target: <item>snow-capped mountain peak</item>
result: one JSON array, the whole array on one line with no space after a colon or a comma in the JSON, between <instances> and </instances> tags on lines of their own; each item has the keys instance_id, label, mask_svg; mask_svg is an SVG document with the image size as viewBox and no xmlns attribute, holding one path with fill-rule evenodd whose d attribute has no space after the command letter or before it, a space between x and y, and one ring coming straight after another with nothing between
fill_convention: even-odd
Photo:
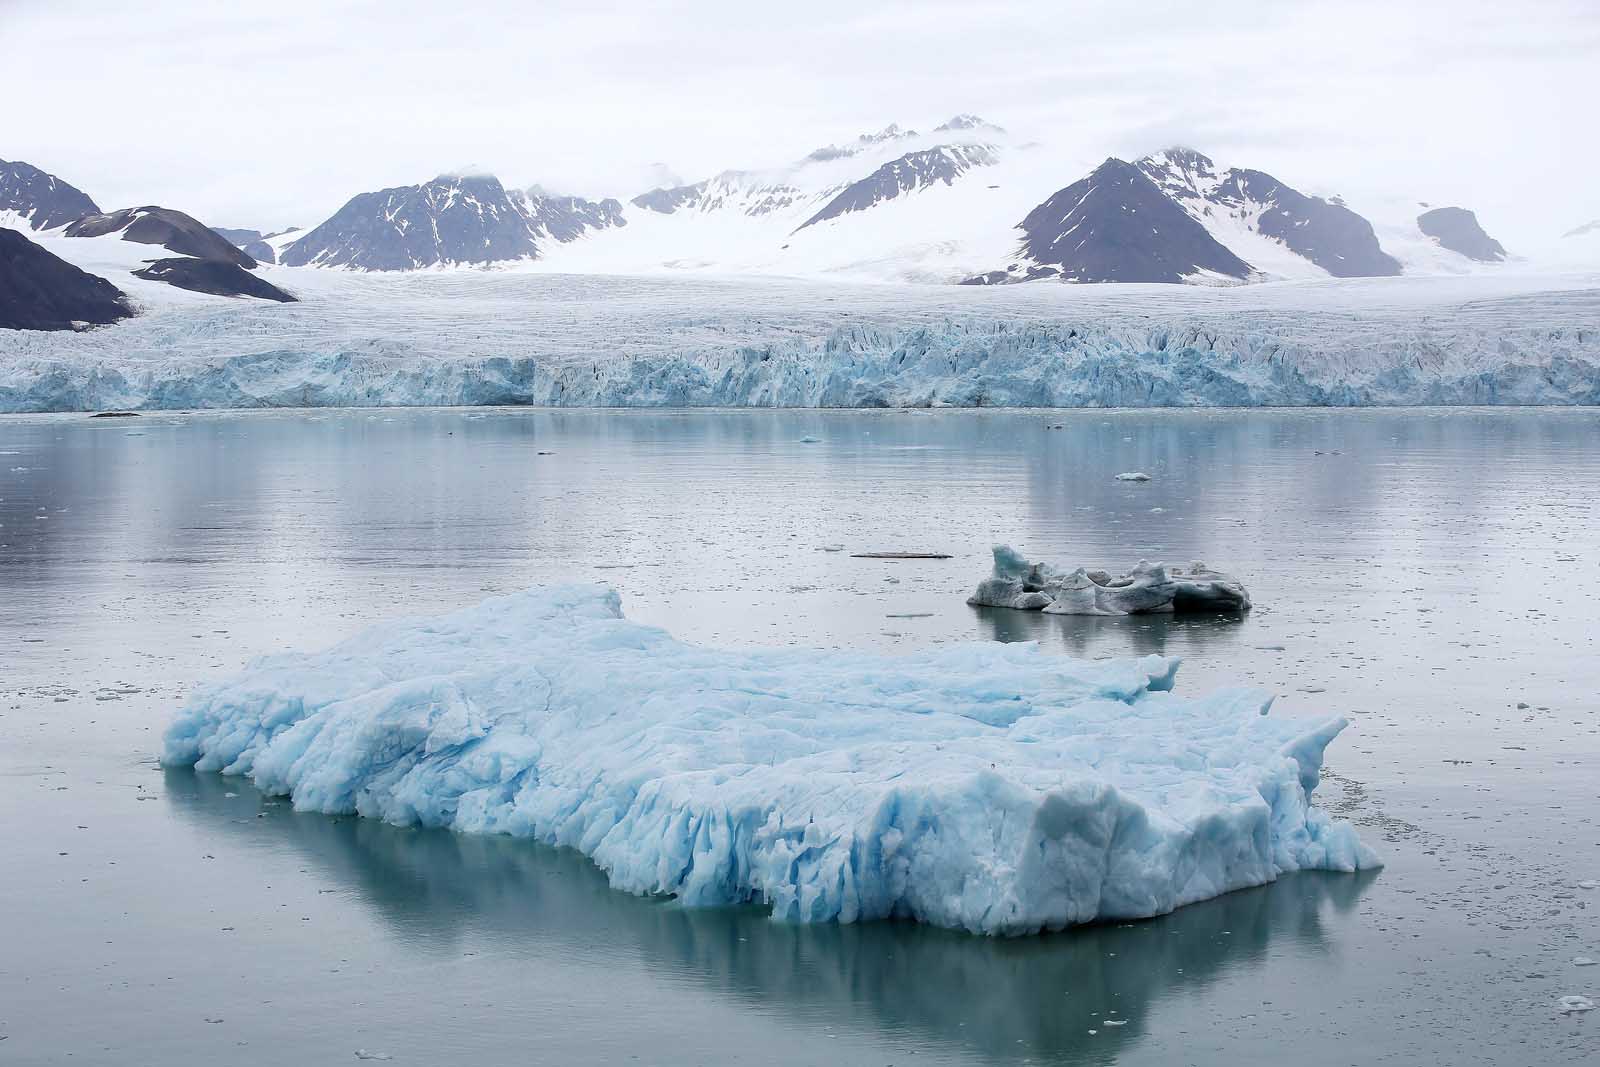
<instances>
[{"instance_id":1,"label":"snow-capped mountain peak","mask_svg":"<svg viewBox=\"0 0 1600 1067\"><path fill-rule=\"evenodd\" d=\"M86 215L97 214L101 211L93 200L80 190L59 178L25 162L0 160L0 225L37 230L49 230L64 226Z\"/></svg>"},{"instance_id":2,"label":"snow-capped mountain peak","mask_svg":"<svg viewBox=\"0 0 1600 1067\"><path fill-rule=\"evenodd\" d=\"M568 242L590 229L621 224L622 207L614 200L600 202L507 190L493 174L442 174L425 183L357 195L329 219L282 249L281 261L288 266L338 266L370 270L402 270L451 265L483 264L538 257L542 241Z\"/></svg>"}]
</instances>

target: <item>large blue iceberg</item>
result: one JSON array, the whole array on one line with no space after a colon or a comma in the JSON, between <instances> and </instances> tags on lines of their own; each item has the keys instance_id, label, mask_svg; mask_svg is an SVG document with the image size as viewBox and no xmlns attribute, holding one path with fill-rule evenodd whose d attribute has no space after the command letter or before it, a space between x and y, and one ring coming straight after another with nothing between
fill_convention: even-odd
<instances>
[{"instance_id":1,"label":"large blue iceberg","mask_svg":"<svg viewBox=\"0 0 1600 1067\"><path fill-rule=\"evenodd\" d=\"M1326 748L1346 722L1271 718L1262 692L1235 688L1188 700L1170 692L1179 661L1158 656L1084 663L1027 644L970 643L899 656L793 649L720 650L696 646L623 618L619 596L607 587L577 585L529 590L435 618L383 623L319 655L275 655L196 695L165 734L164 764L249 776L262 790L291 796L297 809L528 837L584 851L625 891L673 895L688 906L760 901L782 920L848 922L897 916L988 934L1019 934L1098 920L1146 917L1305 868L1353 871L1378 862L1350 827L1309 804Z\"/></svg>"}]
</instances>

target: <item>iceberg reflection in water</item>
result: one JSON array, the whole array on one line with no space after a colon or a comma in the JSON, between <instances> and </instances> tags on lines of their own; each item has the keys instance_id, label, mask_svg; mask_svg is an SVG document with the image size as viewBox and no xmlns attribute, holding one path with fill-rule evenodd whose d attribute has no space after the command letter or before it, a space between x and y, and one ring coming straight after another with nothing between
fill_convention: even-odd
<instances>
[{"instance_id":1,"label":"iceberg reflection in water","mask_svg":"<svg viewBox=\"0 0 1600 1067\"><path fill-rule=\"evenodd\" d=\"M995 940L904 922L796 925L772 922L759 907L693 908L612 891L603 873L577 852L508 837L391 826L375 820L295 812L234 778L174 768L165 772L164 795L174 810L209 833L226 833L257 849L292 854L317 868L320 880L350 889L349 900L376 918L424 966L455 957L463 945L488 943L514 967L542 958L629 957L669 982L688 981L739 1004L782 1013L802 1024L824 1017L837 1027L853 1020L869 1030L913 1032L915 1038L986 1058L1038 1057L1097 1062L1140 1044L1165 1000L1190 996L1253 960L1282 951L1315 958L1333 953L1325 928L1330 915L1351 913L1376 872L1346 875L1304 872L1137 923L1087 926L1045 937Z\"/></svg>"}]
</instances>

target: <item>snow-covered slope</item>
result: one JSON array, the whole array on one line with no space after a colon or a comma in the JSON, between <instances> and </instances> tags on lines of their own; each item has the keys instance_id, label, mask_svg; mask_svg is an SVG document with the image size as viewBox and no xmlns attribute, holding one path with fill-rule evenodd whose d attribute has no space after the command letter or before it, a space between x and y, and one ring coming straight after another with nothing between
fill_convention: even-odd
<instances>
[{"instance_id":1,"label":"snow-covered slope","mask_svg":"<svg viewBox=\"0 0 1600 1067\"><path fill-rule=\"evenodd\" d=\"M1163 192L1209 230L1223 245L1241 245L1281 269L1289 265L1282 252L1296 257L1319 272L1337 277L1392 276L1401 272L1401 264L1382 250L1369 222L1339 201L1309 196L1258 170L1217 167L1210 158L1190 148L1174 147L1140 159L1136 164ZM1305 268L1291 271L1288 276L1309 276ZM1267 264L1253 264L1259 271L1275 273Z\"/></svg>"},{"instance_id":2,"label":"snow-covered slope","mask_svg":"<svg viewBox=\"0 0 1600 1067\"><path fill-rule=\"evenodd\" d=\"M0 411L341 405L522 404L637 406L1180 406L1600 403L1600 274L1554 277L1495 272L1454 278L1339 279L1215 288L1171 285L886 286L698 276L619 277L471 271L371 273L264 267L258 273L300 298L297 304L246 302L179 292L130 276L142 247L111 239L45 238L41 243L128 292L145 313L112 328L81 334L10 333L0 338Z\"/></svg>"},{"instance_id":3,"label":"snow-covered slope","mask_svg":"<svg viewBox=\"0 0 1600 1067\"><path fill-rule=\"evenodd\" d=\"M1343 720L1269 717L1266 693L1235 688L1192 699L1171 693L1178 662L1157 656L1098 662L1067 660L1033 644L969 643L891 658L840 650L725 650L697 647L623 618L618 595L602 586L562 586L498 598L440 618L384 623L322 654L277 656L195 696L166 733L163 763L248 776L266 792L291 796L297 809L532 838L585 852L625 891L671 895L690 907L757 902L789 922L851 922L898 917L985 934L1020 934L1106 919L1146 918L1304 868L1351 872L1379 865L1351 828L1310 804L1328 746L1347 725Z\"/></svg>"},{"instance_id":4,"label":"snow-covered slope","mask_svg":"<svg viewBox=\"0 0 1600 1067\"><path fill-rule=\"evenodd\" d=\"M626 207L628 229L600 234L551 252L539 269L604 273L707 272L748 275L827 276L872 281L957 281L991 262L1014 244L1015 205L1051 188L1029 171L1042 161L1037 153L1015 146L1005 131L974 116L958 116L926 134L892 125L844 143L820 147L783 166L725 171L693 184L654 189L634 197Z\"/></svg>"}]
</instances>

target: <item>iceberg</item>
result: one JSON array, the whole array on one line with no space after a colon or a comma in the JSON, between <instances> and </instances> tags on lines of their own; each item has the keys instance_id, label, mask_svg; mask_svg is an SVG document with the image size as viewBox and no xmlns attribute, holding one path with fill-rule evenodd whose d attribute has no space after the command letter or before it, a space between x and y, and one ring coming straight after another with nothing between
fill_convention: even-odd
<instances>
[{"instance_id":1,"label":"iceberg","mask_svg":"<svg viewBox=\"0 0 1600 1067\"><path fill-rule=\"evenodd\" d=\"M266 656L232 679L198 690L165 733L163 764L244 776L303 810L524 837L586 853L621 891L669 895L689 907L761 903L779 920L814 922L904 918L986 934L1022 934L1099 920L1143 918L1301 869L1353 871L1378 865L1352 828L1310 804L1326 749L1346 721L1271 718L1263 692L1231 688L1187 700L1171 692L1179 661L1158 656L1086 663L1048 653L1034 644L970 643L899 656L798 649L721 650L693 645L623 617L619 595L605 586L571 585L527 590L433 618L385 622L319 654Z\"/></svg>"},{"instance_id":2,"label":"iceberg","mask_svg":"<svg viewBox=\"0 0 1600 1067\"><path fill-rule=\"evenodd\" d=\"M1185 567L1140 561L1127 575L1115 576L1106 571L1082 568L1065 573L1046 563L1031 563L1008 545L996 545L993 550L993 571L967 600L970 605L1044 611L1051 614L1115 616L1146 613L1200 612L1243 612L1252 608L1248 592L1239 581L1196 560Z\"/></svg>"}]
</instances>

